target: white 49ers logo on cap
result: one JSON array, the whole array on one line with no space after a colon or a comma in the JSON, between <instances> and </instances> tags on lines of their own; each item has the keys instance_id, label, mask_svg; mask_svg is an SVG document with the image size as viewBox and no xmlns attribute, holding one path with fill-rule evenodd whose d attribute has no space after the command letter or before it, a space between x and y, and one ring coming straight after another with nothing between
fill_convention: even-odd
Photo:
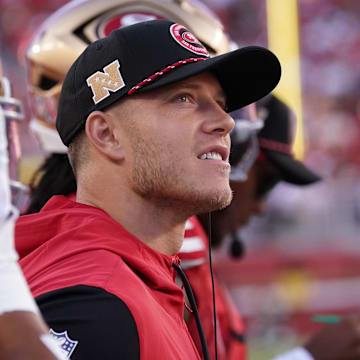
<instances>
[{"instance_id":1,"label":"white 49ers logo on cap","mask_svg":"<svg viewBox=\"0 0 360 360\"><path fill-rule=\"evenodd\" d=\"M173 24L170 28L170 32L175 41L183 47L192 52L196 54L208 57L210 56L207 50L201 42L191 33L182 25L178 24Z\"/></svg>"}]
</instances>

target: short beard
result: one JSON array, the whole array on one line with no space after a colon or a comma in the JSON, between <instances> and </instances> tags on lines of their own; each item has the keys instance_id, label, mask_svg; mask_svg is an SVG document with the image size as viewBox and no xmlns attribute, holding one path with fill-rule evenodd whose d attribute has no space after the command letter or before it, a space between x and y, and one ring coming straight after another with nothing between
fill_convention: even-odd
<instances>
[{"instance_id":1,"label":"short beard","mask_svg":"<svg viewBox=\"0 0 360 360\"><path fill-rule=\"evenodd\" d=\"M154 202L161 209L176 209L178 214L187 218L193 215L212 211L225 208L231 203L232 197L232 192L229 185L228 189L221 189L210 192L202 192L195 186L188 184L183 180L186 172L166 160L161 161L161 154L169 152L163 144L148 144L138 136L133 145L135 157L134 162L135 164L132 175L133 190L144 199ZM171 158L171 154L167 154L167 158Z\"/></svg>"}]
</instances>

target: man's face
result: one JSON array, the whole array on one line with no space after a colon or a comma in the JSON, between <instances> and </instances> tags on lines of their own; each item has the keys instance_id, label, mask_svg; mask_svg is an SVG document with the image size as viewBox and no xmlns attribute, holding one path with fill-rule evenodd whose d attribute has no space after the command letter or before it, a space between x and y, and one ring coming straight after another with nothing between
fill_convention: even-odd
<instances>
[{"instance_id":1,"label":"man's face","mask_svg":"<svg viewBox=\"0 0 360 360\"><path fill-rule=\"evenodd\" d=\"M224 111L226 100L217 79L211 73L204 73L183 81L141 94L129 96L116 111L125 111L126 119L119 120L118 125L125 135L127 144L128 183L130 188L144 199L157 202L161 206L178 206L177 211L191 214L210 211L226 206L230 203L232 195L229 183L230 167L228 161L230 142L229 133L235 124L232 118Z\"/></svg>"},{"instance_id":2,"label":"man's face","mask_svg":"<svg viewBox=\"0 0 360 360\"><path fill-rule=\"evenodd\" d=\"M249 172L247 180L244 182L231 182L231 187L234 193L233 196L233 200L230 206L224 210L222 216L231 219L227 223L229 227L228 232L229 233L238 229L246 225L252 217L263 214L265 210L265 205L267 196L280 180L280 176L272 164L267 160L265 159L261 161L257 160Z\"/></svg>"}]
</instances>

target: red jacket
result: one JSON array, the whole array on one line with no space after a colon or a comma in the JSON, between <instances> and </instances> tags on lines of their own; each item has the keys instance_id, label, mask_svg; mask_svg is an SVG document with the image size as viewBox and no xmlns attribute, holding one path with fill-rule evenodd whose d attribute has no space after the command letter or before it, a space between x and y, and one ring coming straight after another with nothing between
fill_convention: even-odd
<instances>
[{"instance_id":1,"label":"red jacket","mask_svg":"<svg viewBox=\"0 0 360 360\"><path fill-rule=\"evenodd\" d=\"M208 239L201 225L195 216L188 221L184 242L179 254L184 271L190 283L196 299L199 314L209 349L210 357L214 358L215 345L214 340L214 329L212 297L212 288L208 256ZM218 360L242 360L246 359L246 348L244 340L244 323L225 287L217 280L215 275L215 294L217 325L217 338ZM201 345L193 316L188 323L189 330L199 350L201 349Z\"/></svg>"},{"instance_id":2,"label":"red jacket","mask_svg":"<svg viewBox=\"0 0 360 360\"><path fill-rule=\"evenodd\" d=\"M183 319L184 300L182 290L173 282L176 275L171 263L178 261L177 257L166 256L155 251L127 231L101 209L77 203L61 196L54 196L39 213L20 217L16 226L16 246L21 259L20 263L32 292L35 297L57 290L77 285L84 285L103 289L122 300L130 311L135 321L139 337L140 359L201 359ZM99 341L98 337L87 341Z\"/></svg>"}]
</instances>

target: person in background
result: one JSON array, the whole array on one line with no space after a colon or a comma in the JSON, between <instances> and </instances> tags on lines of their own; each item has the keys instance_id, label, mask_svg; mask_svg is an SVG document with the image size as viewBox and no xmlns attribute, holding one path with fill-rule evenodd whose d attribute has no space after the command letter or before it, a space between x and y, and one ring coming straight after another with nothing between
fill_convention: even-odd
<instances>
[{"instance_id":1,"label":"person in background","mask_svg":"<svg viewBox=\"0 0 360 360\"><path fill-rule=\"evenodd\" d=\"M214 321L212 305L207 299L212 296L212 281L209 271L209 246L216 248L224 245L226 239L231 239L229 252L231 257L236 258L243 256L244 248L236 232L247 224L252 217L263 214L266 209L266 198L281 180L299 186L309 186L322 178L293 157L292 151L293 133L295 126L295 119L289 107L272 94L257 102L257 111L259 118L263 120L263 126L257 134L259 150L246 177L244 170L244 162L238 162L244 155L244 144L236 126L232 133L232 142L230 162L232 167L230 178L230 185L233 191L233 199L229 207L211 213L211 217L207 214L198 215L198 221L193 221L186 233L182 249L178 255L184 259L183 264L184 270L193 288L198 306L199 314L203 324L210 349L214 349ZM313 336L301 347L296 348L278 356L276 360L349 359L356 359L359 353L360 331L360 316L346 318L340 323L327 326ZM215 272L215 287L217 331L217 352L223 355L223 359L233 360L246 357L245 337L245 327L241 317L226 288L217 280ZM199 347L199 339L194 330L194 320L190 315L189 328ZM341 341L336 340L340 332L342 337Z\"/></svg>"},{"instance_id":2,"label":"person in background","mask_svg":"<svg viewBox=\"0 0 360 360\"><path fill-rule=\"evenodd\" d=\"M16 156L13 152L15 143L17 139L16 122L23 119L22 107L20 102L11 96L11 89L10 82L2 73L2 68L0 59L0 284L1 288L0 297L0 358L4 360L26 359L33 360L60 360L65 358L60 348L49 335L47 327L32 297L21 270L17 262L18 257L14 245L14 227L19 211L12 202L16 198L11 194L20 188L11 187L15 179L10 180L11 169L16 168Z\"/></svg>"}]
</instances>

